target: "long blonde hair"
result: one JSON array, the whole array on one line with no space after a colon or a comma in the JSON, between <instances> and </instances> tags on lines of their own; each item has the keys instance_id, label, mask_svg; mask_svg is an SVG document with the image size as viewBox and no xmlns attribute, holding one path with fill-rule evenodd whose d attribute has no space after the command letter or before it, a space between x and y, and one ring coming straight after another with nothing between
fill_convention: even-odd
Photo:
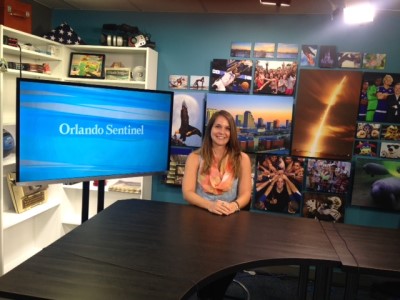
<instances>
[{"instance_id":1,"label":"long blonde hair","mask_svg":"<svg viewBox=\"0 0 400 300\"><path fill-rule=\"evenodd\" d=\"M239 141L237 135L237 128L233 118L231 114L224 110L219 110L213 114L208 122L204 135L203 143L200 149L196 150L200 155L204 161L202 171L203 174L207 174L209 171L213 161L213 153L212 144L211 131L216 119L220 116L224 117L228 121L230 129L230 138L228 143L226 146L226 152L224 156L221 161L227 156L231 162L233 170L234 176L236 178L240 177L241 157L241 151Z\"/></svg>"}]
</instances>

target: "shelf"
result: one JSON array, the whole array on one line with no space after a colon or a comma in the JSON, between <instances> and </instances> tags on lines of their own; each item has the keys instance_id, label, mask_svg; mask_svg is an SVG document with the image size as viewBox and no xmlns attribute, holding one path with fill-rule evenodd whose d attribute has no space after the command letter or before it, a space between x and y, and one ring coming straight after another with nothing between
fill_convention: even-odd
<instances>
[{"instance_id":1,"label":"shelf","mask_svg":"<svg viewBox=\"0 0 400 300\"><path fill-rule=\"evenodd\" d=\"M57 80L61 80L61 78L55 76L50 74L40 73L26 71L22 71L22 77L27 78L48 79ZM12 69L8 68L8 71L5 73L3 74L8 75L12 75L18 77L19 77L20 73L20 70Z\"/></svg>"},{"instance_id":2,"label":"shelf","mask_svg":"<svg viewBox=\"0 0 400 300\"><path fill-rule=\"evenodd\" d=\"M147 82L143 81L122 80L116 80L96 79L75 78L66 78L65 81L74 82L88 83L93 84L114 85L121 86L121 85L126 86L140 86L140 88L144 89Z\"/></svg>"},{"instance_id":3,"label":"shelf","mask_svg":"<svg viewBox=\"0 0 400 300\"><path fill-rule=\"evenodd\" d=\"M61 46L61 44L57 42L49 40L39 36L37 36L20 31L12 28L1 25L1 26L3 30L3 34L9 37L16 38L20 41L22 41L25 43L29 43L35 46L40 45L48 45L48 44L57 46Z\"/></svg>"},{"instance_id":4,"label":"shelf","mask_svg":"<svg viewBox=\"0 0 400 300\"><path fill-rule=\"evenodd\" d=\"M81 216L77 215L71 215L67 216L64 216L62 219L62 224L65 225L70 225L77 226L81 225Z\"/></svg>"},{"instance_id":5,"label":"shelf","mask_svg":"<svg viewBox=\"0 0 400 300\"><path fill-rule=\"evenodd\" d=\"M63 60L59 57L54 56L30 50L24 49L21 50L22 55L24 58L28 58L45 61L61 61ZM3 45L3 48L4 54L9 54L18 56L20 55L20 51L19 47L10 46L8 45Z\"/></svg>"},{"instance_id":6,"label":"shelf","mask_svg":"<svg viewBox=\"0 0 400 300\"><path fill-rule=\"evenodd\" d=\"M120 191L112 191L114 190L108 191L108 187L114 184L120 180L124 180L137 183L141 186L142 182L137 180L133 180L132 178L125 179L127 178L121 178L119 179L107 179L107 183L105 187L105 192L108 193L116 193L133 196L131 197L133 198L137 198L139 199L141 195L141 192L137 193L132 193ZM77 183L69 185L64 184L63 187L65 189L70 189L81 190L82 188L82 183L80 182L81 183ZM90 183L90 191L96 191L97 193L98 189L97 186L94 186L92 180Z\"/></svg>"},{"instance_id":7,"label":"shelf","mask_svg":"<svg viewBox=\"0 0 400 300\"><path fill-rule=\"evenodd\" d=\"M148 50L148 49L153 50L151 49L146 47L142 48L126 47L102 46L84 45L83 45L69 45L71 46L66 46L70 49L76 51L83 51L92 53L97 52L115 53L122 54L130 54L134 52L141 53L145 54Z\"/></svg>"},{"instance_id":8,"label":"shelf","mask_svg":"<svg viewBox=\"0 0 400 300\"><path fill-rule=\"evenodd\" d=\"M7 211L3 213L3 229L6 229L16 225L51 209L59 205L60 205L60 200L56 199L49 199L47 202L36 206L24 212L19 214L14 211Z\"/></svg>"},{"instance_id":9,"label":"shelf","mask_svg":"<svg viewBox=\"0 0 400 300\"><path fill-rule=\"evenodd\" d=\"M5 166L12 165L16 163L16 154L14 153L10 153L7 157L3 158L3 166Z\"/></svg>"}]
</instances>

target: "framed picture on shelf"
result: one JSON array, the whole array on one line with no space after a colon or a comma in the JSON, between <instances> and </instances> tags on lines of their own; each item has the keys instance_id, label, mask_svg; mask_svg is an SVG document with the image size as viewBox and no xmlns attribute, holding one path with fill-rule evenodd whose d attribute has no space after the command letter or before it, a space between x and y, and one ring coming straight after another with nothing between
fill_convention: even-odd
<instances>
[{"instance_id":1,"label":"framed picture on shelf","mask_svg":"<svg viewBox=\"0 0 400 300\"><path fill-rule=\"evenodd\" d=\"M104 79L105 75L104 74L105 54L81 53L71 53L70 60L70 64L68 74L69 77L81 78L100 79Z\"/></svg>"}]
</instances>

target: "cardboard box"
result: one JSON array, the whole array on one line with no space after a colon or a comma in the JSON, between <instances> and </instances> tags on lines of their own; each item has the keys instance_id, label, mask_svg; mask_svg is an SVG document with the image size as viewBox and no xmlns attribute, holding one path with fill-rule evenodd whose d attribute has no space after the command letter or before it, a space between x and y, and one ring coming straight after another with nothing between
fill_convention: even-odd
<instances>
[{"instance_id":1,"label":"cardboard box","mask_svg":"<svg viewBox=\"0 0 400 300\"><path fill-rule=\"evenodd\" d=\"M18 0L0 0L0 23L8 27L16 29L28 33L32 33L32 8L31 4L23 3Z\"/></svg>"}]
</instances>

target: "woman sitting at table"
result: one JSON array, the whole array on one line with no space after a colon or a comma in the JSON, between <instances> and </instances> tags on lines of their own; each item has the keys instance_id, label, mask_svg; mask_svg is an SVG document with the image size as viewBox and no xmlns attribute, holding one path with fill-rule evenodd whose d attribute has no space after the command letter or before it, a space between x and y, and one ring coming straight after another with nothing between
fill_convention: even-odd
<instances>
[{"instance_id":1,"label":"woman sitting at table","mask_svg":"<svg viewBox=\"0 0 400 300\"><path fill-rule=\"evenodd\" d=\"M184 176L182 184L183 197L189 203L208 210L209 212L220 215L229 215L247 206L250 200L252 187L251 170L251 164L249 156L241 151L237 135L236 126L233 118L227 111L221 110L212 115L205 131L203 143L201 148L191 153L188 157L185 166Z\"/></svg>"},{"instance_id":2,"label":"woman sitting at table","mask_svg":"<svg viewBox=\"0 0 400 300\"><path fill-rule=\"evenodd\" d=\"M252 184L251 175L251 164L249 156L245 153L241 152L237 135L236 126L233 118L227 111L221 110L214 113L210 119L205 131L203 143L201 148L191 153L187 158L182 186L183 198L191 204L207 210L214 214L227 216L232 214L247 206L250 200ZM232 281L236 274L231 274L210 284L199 291L197 296L201 299L223 299L226 290Z\"/></svg>"}]
</instances>

